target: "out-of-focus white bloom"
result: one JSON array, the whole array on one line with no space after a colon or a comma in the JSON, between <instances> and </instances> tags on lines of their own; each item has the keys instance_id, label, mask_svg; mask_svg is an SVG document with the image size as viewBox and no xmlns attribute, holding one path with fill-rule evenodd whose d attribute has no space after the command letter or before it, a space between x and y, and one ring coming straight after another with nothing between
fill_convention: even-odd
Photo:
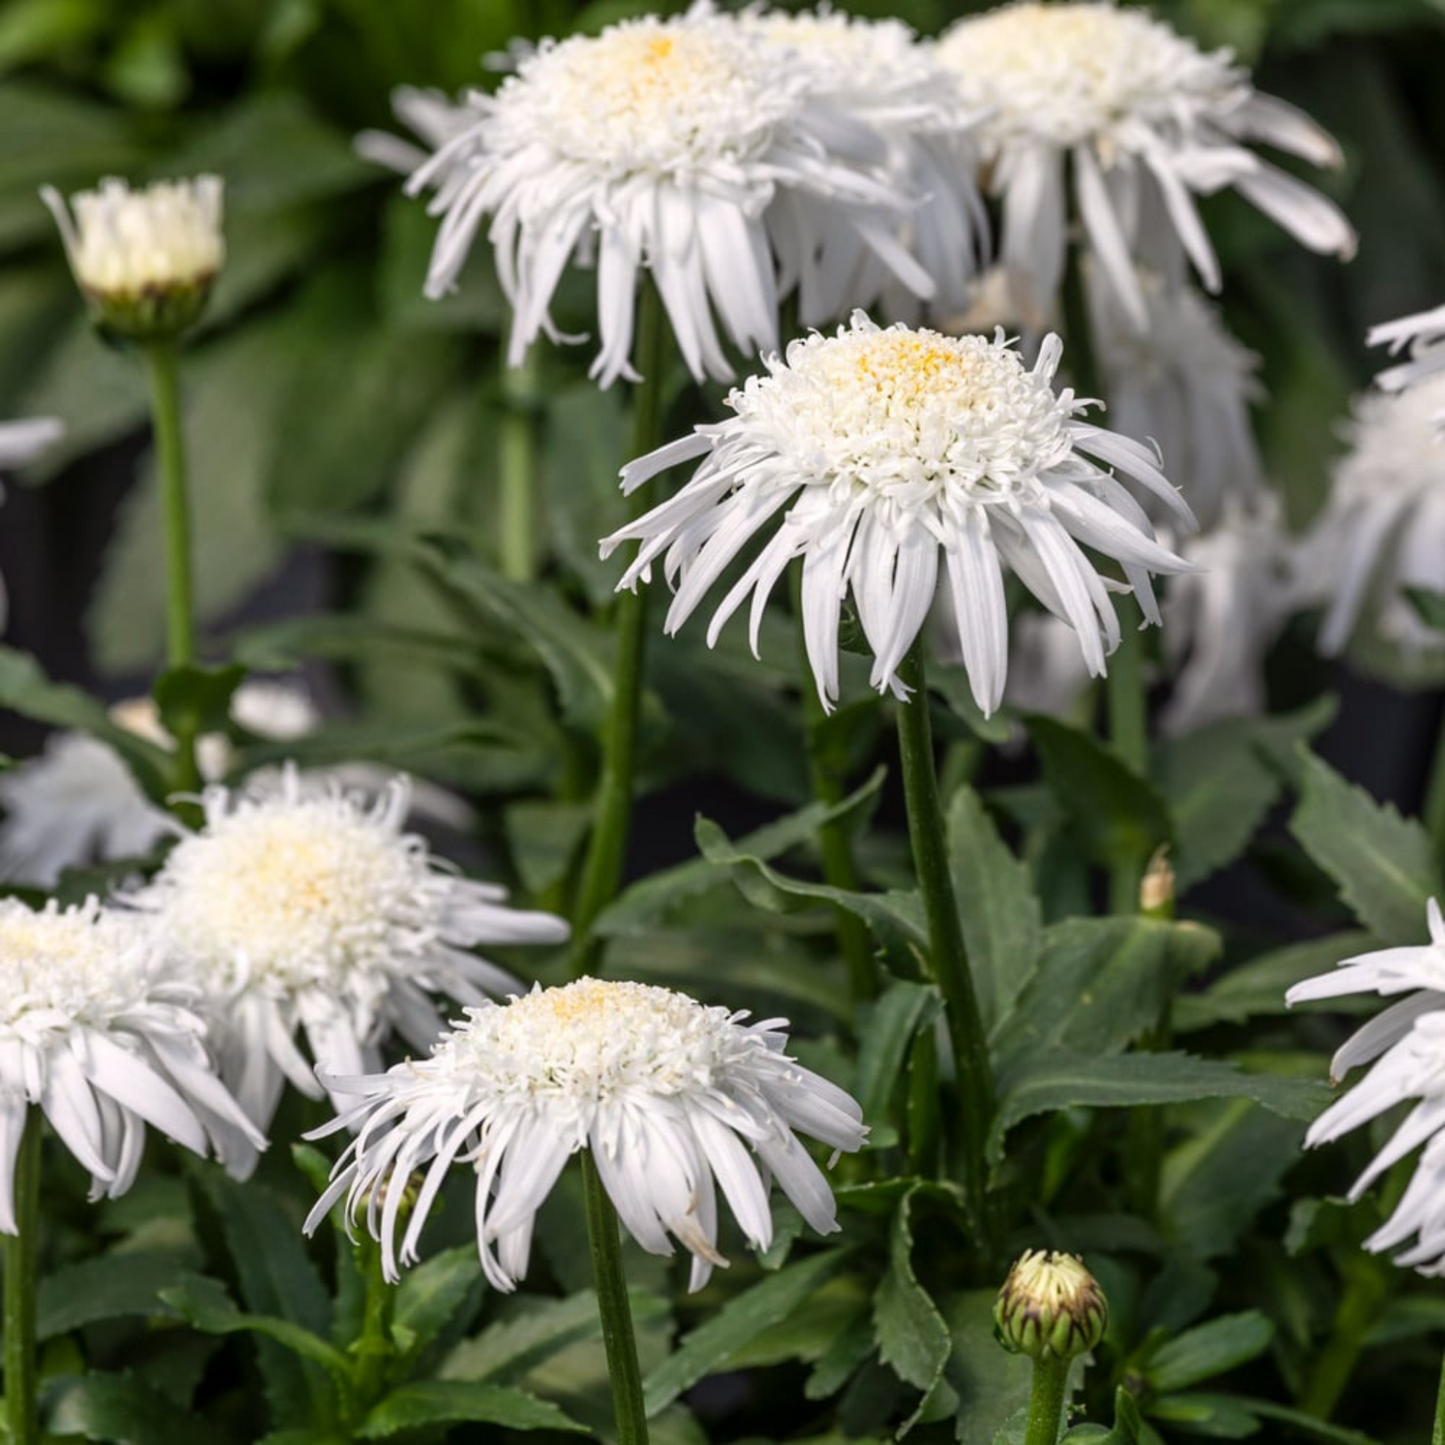
<instances>
[{"instance_id":1,"label":"out-of-focus white bloom","mask_svg":"<svg viewBox=\"0 0 1445 1445\"><path fill-rule=\"evenodd\" d=\"M1002 339L958 338L896 326L882 331L860 312L832 338L814 333L766 360L768 372L729 394L733 419L706 426L627 465L621 475L629 492L665 468L702 455L702 465L676 496L601 542L603 556L627 539L643 544L618 587L646 582L658 557L676 590L665 626L674 633L748 543L782 515L766 544L719 604L708 629L708 644L750 593L753 650L767 597L792 558L802 558L802 609L807 654L825 707L837 699L839 616L849 590L875 660L870 683L905 695L896 673L936 597L941 554L964 663L977 704L989 714L1001 701L1009 658L1002 566L1006 562L1045 606L1071 624L1090 673L1101 674L1120 634L1108 587L1079 543L1117 560L1149 621L1160 620L1149 575L1189 569L1159 542L1140 504L1092 458L1121 468L1170 507L1182 526L1193 517L1146 447L1074 418L1084 405L1051 387L1062 345L1050 335L1031 371Z\"/></svg>"},{"instance_id":2,"label":"out-of-focus white bloom","mask_svg":"<svg viewBox=\"0 0 1445 1445\"><path fill-rule=\"evenodd\" d=\"M1037 330L1052 318L1063 273L1069 223L1064 174L1072 168L1075 201L1089 250L1137 330L1149 325L1147 305L1136 280L1134 262L1176 279L1185 254L1210 291L1220 288L1219 266L1193 199L1231 186L1310 249L1349 257L1356 247L1355 233L1336 206L1316 191L1256 156L1244 143L1258 140L1325 167L1341 163L1337 145L1324 131L1291 105L1255 91L1228 51L1207 54L1143 10L1106 3L1019 3L959 21L939 40L939 56L958 74L965 101L989 114L980 132L992 168L991 187L1003 196L1002 255Z\"/></svg>"},{"instance_id":3,"label":"out-of-focus white bloom","mask_svg":"<svg viewBox=\"0 0 1445 1445\"><path fill-rule=\"evenodd\" d=\"M743 12L743 23L755 23L771 42L789 48L797 64L811 72L818 99L871 125L886 144L888 169L900 192L915 199L902 220L901 238L936 287L930 305L935 314L947 315L966 306L974 264L987 235L987 217L974 180L980 163L973 131L978 119L963 104L956 78L904 22L850 16L824 9L801 12ZM881 308L893 319L917 320L920 304L917 294L897 282L861 228L828 225L819 233L819 265L804 273L799 315L805 326L834 323L868 297L881 296ZM819 214L816 207L803 206L797 215L800 229Z\"/></svg>"},{"instance_id":4,"label":"out-of-focus white bloom","mask_svg":"<svg viewBox=\"0 0 1445 1445\"><path fill-rule=\"evenodd\" d=\"M1174 680L1172 694L1159 719L1165 732L1180 734L1225 717L1254 715L1265 710L1264 661L1297 604L1292 541L1282 526L1279 504L1272 494L1262 493L1252 504L1229 500L1214 527L1184 541L1179 551L1200 570L1171 580L1165 599L1163 641Z\"/></svg>"},{"instance_id":5,"label":"out-of-focus white bloom","mask_svg":"<svg viewBox=\"0 0 1445 1445\"><path fill-rule=\"evenodd\" d=\"M887 178L885 144L871 126L815 95L814 73L749 25L697 4L682 17L637 19L608 27L601 34L542 43L492 97L473 92L466 100L473 121L410 178L409 190L435 189L429 209L443 217L425 287L430 296L449 291L486 216L501 286L515 309L508 361L515 366L538 333L563 341L549 316L550 301L569 259L596 264L600 351L590 370L603 384L637 375L630 364L639 273L651 272L685 363L695 377L731 378L716 323L744 354L777 344L778 296L797 283L805 299L831 296L846 282L817 275L821 241L831 227L850 227L904 285L927 298L933 283L894 234L908 201Z\"/></svg>"},{"instance_id":6,"label":"out-of-focus white bloom","mask_svg":"<svg viewBox=\"0 0 1445 1445\"><path fill-rule=\"evenodd\" d=\"M1392 355L1408 347L1409 359L1388 368L1377 376L1376 383L1385 390L1393 392L1403 390L1445 369L1445 306L1409 316L1373 327L1367 335L1367 345L1388 344ZM1445 426L1445 406L1433 418L1437 426Z\"/></svg>"},{"instance_id":7,"label":"out-of-focus white bloom","mask_svg":"<svg viewBox=\"0 0 1445 1445\"><path fill-rule=\"evenodd\" d=\"M101 911L95 899L61 911L54 902L36 913L14 899L0 900L0 1232L15 1234L14 1179L16 1157L29 1107L38 1106L66 1147L91 1175L91 1198L120 1196L132 1185L141 1159L146 1123L201 1155L212 1145L227 1167L240 1176L249 1173L265 1140L217 1079L205 1048L206 1026L195 1009L196 991L165 973L157 939L138 919Z\"/></svg>"},{"instance_id":8,"label":"out-of-focus white bloom","mask_svg":"<svg viewBox=\"0 0 1445 1445\"><path fill-rule=\"evenodd\" d=\"M1092 333L1112 426L1126 435L1149 438L1157 444L1170 474L1207 532L1219 519L1229 498L1254 499L1263 493L1263 469L1249 421L1248 403L1263 395L1256 376L1258 357L1226 331L1218 312L1186 284L1171 289L1156 275L1140 272L1138 281L1149 319L1145 331L1136 330L1114 287L1100 284L1100 269L1092 264L1085 272ZM1157 521L1165 519L1145 501Z\"/></svg>"},{"instance_id":9,"label":"out-of-focus white bloom","mask_svg":"<svg viewBox=\"0 0 1445 1445\"><path fill-rule=\"evenodd\" d=\"M410 803L408 780L397 777L374 801L330 785L307 784L289 767L273 785L236 793L214 785L203 793L204 826L181 838L152 882L126 895L126 902L151 916L180 973L202 987L216 1016L221 1074L254 1119L270 1122L285 1078L310 1095L320 1096L314 1073L293 1040L303 1031L314 1060L329 1071L350 1075L380 1067L379 1043L395 1028L416 1048L428 1048L443 1028L432 993L471 1005L521 986L512 975L469 951L479 944L560 943L569 931L560 918L508 909L503 888L463 878L430 856L424 840L401 830Z\"/></svg>"},{"instance_id":10,"label":"out-of-focus white bloom","mask_svg":"<svg viewBox=\"0 0 1445 1445\"><path fill-rule=\"evenodd\" d=\"M1012 620L1009 665L1004 701L1016 711L1063 718L1071 713L1091 678L1072 627L1049 612L1020 611Z\"/></svg>"},{"instance_id":11,"label":"out-of-focus white bloom","mask_svg":"<svg viewBox=\"0 0 1445 1445\"><path fill-rule=\"evenodd\" d=\"M179 334L197 319L225 256L222 232L223 184L217 176L203 175L190 180L159 182L134 192L124 180L107 177L96 190L73 195L69 209L55 188L43 187L40 195L58 223L73 273L103 326L129 338L143 340Z\"/></svg>"},{"instance_id":12,"label":"out-of-focus white bloom","mask_svg":"<svg viewBox=\"0 0 1445 1445\"><path fill-rule=\"evenodd\" d=\"M773 1237L767 1183L774 1178L811 1227L825 1233L836 1229L835 1204L826 1179L795 1136L801 1131L840 1151L858 1150L866 1137L859 1106L847 1093L787 1057L783 1019L744 1024L746 1017L661 987L589 979L466 1010L468 1017L438 1042L428 1059L406 1062L379 1076L329 1081L334 1090L363 1095L363 1101L322 1131L359 1129L305 1226L312 1231L343 1195L352 1225L364 1210L368 1231L381 1242L383 1271L390 1280L417 1258L417 1243L437 1192L454 1162L475 1172L478 1247L484 1273L495 1288L509 1292L526 1272L535 1217L569 1157L586 1147L622 1221L645 1250L671 1255L670 1234L692 1254L691 1289L699 1289L725 1260L717 1251L717 1184L751 1245L765 1249ZM399 1212L416 1170L425 1171L398 1247Z\"/></svg>"},{"instance_id":13,"label":"out-of-focus white bloom","mask_svg":"<svg viewBox=\"0 0 1445 1445\"><path fill-rule=\"evenodd\" d=\"M1406 587L1445 593L1445 443L1434 420L1445 408L1445 372L1425 376L1400 393L1371 392L1356 399L1346 434L1352 446L1335 467L1329 502L1304 541L1300 572L1302 603L1317 602L1326 606L1317 645L1326 656L1339 653L1348 642L1373 591L1382 634L1409 652L1439 648L1441 636L1421 623L1404 594Z\"/></svg>"},{"instance_id":14,"label":"out-of-focus white bloom","mask_svg":"<svg viewBox=\"0 0 1445 1445\"><path fill-rule=\"evenodd\" d=\"M1352 1188L1349 1197L1354 1201L1386 1170L1424 1143L1412 1180L1388 1221L1364 1242L1365 1249L1380 1253L1415 1237L1415 1244L1395 1256L1394 1262L1434 1277L1445 1273L1445 1006L1445 924L1436 900L1428 904L1429 944L1389 948L1344 959L1334 971L1296 984L1285 996L1290 1004L1371 992L1385 998L1405 994L1349 1038L1331 1060L1331 1079L1340 1079L1360 1065L1373 1064L1366 1076L1315 1120L1304 1140L1311 1147L1331 1141L1367 1123L1408 1100L1418 1101Z\"/></svg>"},{"instance_id":15,"label":"out-of-focus white bloom","mask_svg":"<svg viewBox=\"0 0 1445 1445\"><path fill-rule=\"evenodd\" d=\"M58 439L64 431L63 423L53 418L36 418L0 424L0 471L24 465L33 460Z\"/></svg>"}]
</instances>

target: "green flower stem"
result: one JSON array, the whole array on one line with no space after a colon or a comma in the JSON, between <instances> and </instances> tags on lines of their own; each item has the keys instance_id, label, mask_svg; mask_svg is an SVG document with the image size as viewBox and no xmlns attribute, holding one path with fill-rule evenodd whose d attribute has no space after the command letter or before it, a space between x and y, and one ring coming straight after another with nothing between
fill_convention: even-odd
<instances>
[{"instance_id":1,"label":"green flower stem","mask_svg":"<svg viewBox=\"0 0 1445 1445\"><path fill-rule=\"evenodd\" d=\"M926 681L920 643L915 642L897 673L912 693L911 701L898 705L897 714L904 791L911 847L928 926L932 972L943 998L960 1094L964 1185L967 1201L990 1255L997 1247L994 1211L987 1197L986 1141L995 1115L995 1098L984 1030L970 972L949 865L944 819L937 784Z\"/></svg>"},{"instance_id":2,"label":"green flower stem","mask_svg":"<svg viewBox=\"0 0 1445 1445\"><path fill-rule=\"evenodd\" d=\"M1431 1445L1445 1445L1445 1362L1442 1362L1442 1367L1440 1383L1438 1388L1436 1409L1431 1439Z\"/></svg>"},{"instance_id":3,"label":"green flower stem","mask_svg":"<svg viewBox=\"0 0 1445 1445\"><path fill-rule=\"evenodd\" d=\"M1110 742L1121 760L1138 776L1147 778L1148 764L1147 710L1144 684L1143 643L1137 606L1130 597L1120 601L1121 642L1109 661L1107 680L1108 733ZM1110 878L1110 908L1115 913L1136 913L1139 908L1139 888L1146 860L1142 854L1116 861Z\"/></svg>"},{"instance_id":4,"label":"green flower stem","mask_svg":"<svg viewBox=\"0 0 1445 1445\"><path fill-rule=\"evenodd\" d=\"M581 976L594 970L601 945L591 932L596 917L615 895L622 879L633 795L637 738L646 646L648 591L645 583L619 595L615 613L616 647L613 700L601 737L602 765L592 830L582 868L573 923L573 975ZM655 286L648 282L642 289L639 305L637 359L642 378L635 391L628 460L653 450L660 442L666 328L661 302ZM630 517L640 516L647 505L641 492L632 493Z\"/></svg>"},{"instance_id":5,"label":"green flower stem","mask_svg":"<svg viewBox=\"0 0 1445 1445\"><path fill-rule=\"evenodd\" d=\"M1315 1358L1299 1400L1301 1410L1320 1419L1328 1419L1348 1385L1364 1347L1365 1339L1374 1325L1389 1293L1391 1266L1361 1252L1352 1251L1344 1261L1345 1288L1337 1305L1329 1337Z\"/></svg>"},{"instance_id":6,"label":"green flower stem","mask_svg":"<svg viewBox=\"0 0 1445 1445\"><path fill-rule=\"evenodd\" d=\"M1047 1354L1034 1360L1030 1399L1027 1418L1024 1445L1057 1445L1061 1427L1067 1387L1068 1361Z\"/></svg>"},{"instance_id":7,"label":"green flower stem","mask_svg":"<svg viewBox=\"0 0 1445 1445\"><path fill-rule=\"evenodd\" d=\"M42 1126L37 1108L28 1107L15 1167L14 1197L18 1234L4 1237L4 1317L3 1350L5 1413L9 1445L36 1445L41 1437L38 1418L36 1352L36 1266Z\"/></svg>"},{"instance_id":8,"label":"green flower stem","mask_svg":"<svg viewBox=\"0 0 1445 1445\"><path fill-rule=\"evenodd\" d=\"M541 408L540 347L532 346L519 367L503 366L502 387L504 402L499 428L499 525L498 550L500 569L505 577L522 583L535 579L537 569L535 508L539 478L537 461L539 416Z\"/></svg>"},{"instance_id":9,"label":"green flower stem","mask_svg":"<svg viewBox=\"0 0 1445 1445\"><path fill-rule=\"evenodd\" d=\"M362 1414L383 1395L387 1385L388 1368L395 1353L391 1330L395 1293L382 1274L380 1245L367 1235L356 1244L356 1266L364 1285L364 1305L361 1331L351 1348L356 1358L355 1391Z\"/></svg>"},{"instance_id":10,"label":"green flower stem","mask_svg":"<svg viewBox=\"0 0 1445 1445\"><path fill-rule=\"evenodd\" d=\"M649 1439L640 1370L622 1257L618 1218L588 1149L582 1150L582 1161L588 1234L605 1351L612 1390L618 1445L646 1445Z\"/></svg>"},{"instance_id":11,"label":"green flower stem","mask_svg":"<svg viewBox=\"0 0 1445 1445\"><path fill-rule=\"evenodd\" d=\"M844 798L843 761L826 733L828 718L814 683L803 637L801 601L801 566L794 568L794 601L801 661L801 687L805 747L813 799L827 807L836 806ZM853 1005L875 998L879 990L879 976L867 927L858 916L840 906L834 908L836 935L845 962ZM825 883L845 892L858 892L860 883L845 825L836 819L820 826L819 837Z\"/></svg>"},{"instance_id":12,"label":"green flower stem","mask_svg":"<svg viewBox=\"0 0 1445 1445\"><path fill-rule=\"evenodd\" d=\"M178 346L172 339L147 343L142 349L149 381L153 428L160 483L167 577L167 663L172 669L193 665L196 651L192 578L191 527L179 390ZM187 728L176 739L174 787L179 792L195 792L201 784L196 764L194 730Z\"/></svg>"}]
</instances>

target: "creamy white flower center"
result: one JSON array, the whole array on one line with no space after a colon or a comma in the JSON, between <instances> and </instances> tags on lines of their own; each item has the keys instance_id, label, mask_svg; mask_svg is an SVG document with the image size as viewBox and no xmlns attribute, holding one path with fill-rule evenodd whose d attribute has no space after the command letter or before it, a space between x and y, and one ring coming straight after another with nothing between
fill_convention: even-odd
<instances>
[{"instance_id":1,"label":"creamy white flower center","mask_svg":"<svg viewBox=\"0 0 1445 1445\"><path fill-rule=\"evenodd\" d=\"M766 1050L763 1041L735 1022L726 1008L705 1006L672 990L642 984L586 978L562 987L536 991L507 1002L468 1010L468 1020L444 1040L431 1060L415 1065L420 1071L455 1073L482 1092L556 1095L581 1103L606 1100L620 1094L674 1095L708 1089L737 1059Z\"/></svg>"},{"instance_id":2,"label":"creamy white flower center","mask_svg":"<svg viewBox=\"0 0 1445 1445\"><path fill-rule=\"evenodd\" d=\"M948 337L932 331L895 328L881 331L853 330L828 338L814 335L789 347L787 365L735 392L730 400L740 415L768 425L791 467L847 495L912 508L932 503L1005 502L1069 451L1070 398L1054 394L1047 378L1027 370L1015 350L977 337Z\"/></svg>"},{"instance_id":3,"label":"creamy white flower center","mask_svg":"<svg viewBox=\"0 0 1445 1445\"><path fill-rule=\"evenodd\" d=\"M1130 120L1169 126L1200 105L1229 107L1242 97L1241 83L1225 52L1207 54L1148 13L1107 3L1056 4L1026 3L1008 6L956 25L939 44L939 57L957 73L966 100L994 111L984 128L998 139L1039 138L1067 146L1101 135Z\"/></svg>"},{"instance_id":4,"label":"creamy white flower center","mask_svg":"<svg viewBox=\"0 0 1445 1445\"><path fill-rule=\"evenodd\" d=\"M211 819L204 833L182 840L166 862L164 920L169 941L216 986L229 987L244 981L283 991L312 987L353 988L355 971L400 967L396 952L413 951L422 937L419 921L428 871L411 845L377 820L333 798L249 806Z\"/></svg>"},{"instance_id":5,"label":"creamy white flower center","mask_svg":"<svg viewBox=\"0 0 1445 1445\"><path fill-rule=\"evenodd\" d=\"M61 911L51 908L37 914L15 900L0 901L0 1031L63 1028L76 1021L104 1025L117 1015L144 1004L150 987L151 971L145 964L143 947L133 921L102 913L94 903Z\"/></svg>"},{"instance_id":6,"label":"creamy white flower center","mask_svg":"<svg viewBox=\"0 0 1445 1445\"><path fill-rule=\"evenodd\" d=\"M620 173L645 171L678 174L753 155L769 141L773 124L794 109L796 88L781 75L782 57L768 62L745 32L719 19L665 21L647 19L614 27L597 37L573 37L543 49L524 63L499 95L498 117L566 159Z\"/></svg>"}]
</instances>

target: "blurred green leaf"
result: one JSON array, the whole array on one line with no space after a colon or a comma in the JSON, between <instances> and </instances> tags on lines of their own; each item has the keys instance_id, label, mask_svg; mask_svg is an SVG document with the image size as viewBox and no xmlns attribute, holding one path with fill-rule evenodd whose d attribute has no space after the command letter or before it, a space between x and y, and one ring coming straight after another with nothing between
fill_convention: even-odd
<instances>
[{"instance_id":1,"label":"blurred green leaf","mask_svg":"<svg viewBox=\"0 0 1445 1445\"><path fill-rule=\"evenodd\" d=\"M463 1245L441 1252L406 1271L396 1289L393 1314L393 1327L399 1340L405 1339L407 1354L419 1354L462 1312L470 1299L474 1308L483 1288L475 1245Z\"/></svg>"},{"instance_id":2,"label":"blurred green leaf","mask_svg":"<svg viewBox=\"0 0 1445 1445\"><path fill-rule=\"evenodd\" d=\"M1151 1389L1161 1394L1185 1389L1221 1374L1261 1355L1268 1349L1276 1331L1273 1322L1259 1311L1248 1311L1215 1318L1164 1343L1138 1364Z\"/></svg>"},{"instance_id":3,"label":"blurred green leaf","mask_svg":"<svg viewBox=\"0 0 1445 1445\"><path fill-rule=\"evenodd\" d=\"M111 1252L64 1266L46 1274L40 1282L37 1309L37 1337L42 1341L95 1322L126 1316L153 1316L174 1318L176 1312L161 1302L158 1291L193 1277L189 1273L196 1260L189 1254L138 1250Z\"/></svg>"},{"instance_id":4,"label":"blurred green leaf","mask_svg":"<svg viewBox=\"0 0 1445 1445\"><path fill-rule=\"evenodd\" d=\"M82 1378L57 1380L48 1384L55 1400L48 1423L49 1438L64 1437L131 1445L194 1445L196 1417L190 1410L182 1409L147 1384L131 1376L96 1372Z\"/></svg>"},{"instance_id":5,"label":"blurred green leaf","mask_svg":"<svg viewBox=\"0 0 1445 1445\"><path fill-rule=\"evenodd\" d=\"M419 1426L462 1422L487 1423L515 1430L542 1429L585 1433L585 1427L572 1420L555 1405L517 1388L451 1380L411 1383L398 1388L376 1405L357 1428L358 1439L384 1439Z\"/></svg>"},{"instance_id":6,"label":"blurred green leaf","mask_svg":"<svg viewBox=\"0 0 1445 1445\"><path fill-rule=\"evenodd\" d=\"M902 1075L904 1062L914 1037L923 1029L931 1026L941 1007L940 995L935 987L898 980L891 983L879 998L868 1006L867 1017L858 1025L861 1043L853 1092L862 1106L864 1119L875 1127L887 1117L889 1103Z\"/></svg>"},{"instance_id":7,"label":"blurred green leaf","mask_svg":"<svg viewBox=\"0 0 1445 1445\"><path fill-rule=\"evenodd\" d=\"M192 738L204 733L224 732L229 727L232 696L245 677L245 669L235 663L220 667L188 666L167 668L157 679L153 692L162 725L174 738L187 732Z\"/></svg>"}]
</instances>

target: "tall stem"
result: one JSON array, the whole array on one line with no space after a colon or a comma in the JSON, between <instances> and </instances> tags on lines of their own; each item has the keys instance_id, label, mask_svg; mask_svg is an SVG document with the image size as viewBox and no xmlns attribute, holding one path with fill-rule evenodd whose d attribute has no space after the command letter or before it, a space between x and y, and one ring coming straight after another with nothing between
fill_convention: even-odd
<instances>
[{"instance_id":1,"label":"tall stem","mask_svg":"<svg viewBox=\"0 0 1445 1445\"><path fill-rule=\"evenodd\" d=\"M1363 1351L1366 1338L1376 1321L1390 1291L1389 1266L1381 1264L1375 1257L1352 1253L1344 1262L1345 1288L1337 1304L1329 1338L1316 1356L1299 1400L1299 1409L1320 1419L1328 1419L1345 1390Z\"/></svg>"},{"instance_id":2,"label":"tall stem","mask_svg":"<svg viewBox=\"0 0 1445 1445\"><path fill-rule=\"evenodd\" d=\"M1059 1436L1067 1386L1068 1362L1046 1355L1034 1361L1030 1400L1025 1431L1025 1445L1057 1445Z\"/></svg>"},{"instance_id":3,"label":"tall stem","mask_svg":"<svg viewBox=\"0 0 1445 1445\"><path fill-rule=\"evenodd\" d=\"M1108 729L1109 740L1118 756L1137 776L1147 776L1148 764L1147 710L1144 684L1143 639L1138 627L1138 609L1130 597L1121 601L1121 641L1109 662L1107 681ZM1110 881L1110 907L1114 913L1135 913L1139 907L1139 885L1142 880L1145 858L1141 853L1115 862Z\"/></svg>"},{"instance_id":4,"label":"tall stem","mask_svg":"<svg viewBox=\"0 0 1445 1445\"><path fill-rule=\"evenodd\" d=\"M1437 738L1424 798L1422 819L1434 844L1437 859L1445 862L1445 714L1442 714L1441 728Z\"/></svg>"},{"instance_id":5,"label":"tall stem","mask_svg":"<svg viewBox=\"0 0 1445 1445\"><path fill-rule=\"evenodd\" d=\"M639 1363L622 1258L617 1215L601 1181L589 1150L582 1150L582 1161L588 1234L606 1357L612 1392L619 1445L647 1445L648 1434Z\"/></svg>"},{"instance_id":6,"label":"tall stem","mask_svg":"<svg viewBox=\"0 0 1445 1445\"><path fill-rule=\"evenodd\" d=\"M40 1439L36 1382L36 1268L41 1139L42 1129L38 1110L33 1105L27 1109L13 1180L17 1234L4 1236L4 1323L3 1346L5 1413L10 1445L35 1445Z\"/></svg>"},{"instance_id":7,"label":"tall stem","mask_svg":"<svg viewBox=\"0 0 1445 1445\"><path fill-rule=\"evenodd\" d=\"M803 635L801 603L801 566L794 570L794 600L801 661L804 738L812 794L815 801L831 808L845 796L842 763L825 730L828 718L813 682ZM879 978L867 927L857 916L841 906L834 909L836 935L849 977L851 1000L855 1005L878 996ZM845 826L837 819L826 822L818 830L825 882L831 887L848 892L859 891L860 881Z\"/></svg>"},{"instance_id":8,"label":"tall stem","mask_svg":"<svg viewBox=\"0 0 1445 1445\"><path fill-rule=\"evenodd\" d=\"M948 860L945 825L937 786L926 680L920 644L915 641L897 674L912 691L911 700L897 708L902 773L911 846L929 932L932 973L943 997L961 1099L964 1184L969 1206L990 1252L996 1248L994 1212L986 1196L987 1176L986 1143L995 1112L995 1097L985 1035L969 967Z\"/></svg>"},{"instance_id":9,"label":"tall stem","mask_svg":"<svg viewBox=\"0 0 1445 1445\"><path fill-rule=\"evenodd\" d=\"M195 662L195 630L192 585L191 527L179 390L178 346L172 339L148 343L143 349L150 390L152 419L160 485L167 578L167 663L170 668L188 667ZM195 792L200 782L196 765L194 728L182 727L176 739L175 789L179 792Z\"/></svg>"},{"instance_id":10,"label":"tall stem","mask_svg":"<svg viewBox=\"0 0 1445 1445\"><path fill-rule=\"evenodd\" d=\"M499 476L500 480L498 553L501 572L509 579L526 583L536 576L535 517L538 480L537 445L540 398L540 347L532 346L519 367L503 367L502 389L504 401L499 430Z\"/></svg>"},{"instance_id":11,"label":"tall stem","mask_svg":"<svg viewBox=\"0 0 1445 1445\"><path fill-rule=\"evenodd\" d=\"M1445 1362L1442 1362L1442 1369L1440 1382L1437 1395L1437 1402L1431 1440L1431 1445L1445 1445Z\"/></svg>"},{"instance_id":12,"label":"tall stem","mask_svg":"<svg viewBox=\"0 0 1445 1445\"><path fill-rule=\"evenodd\" d=\"M633 793L638 725L645 658L648 592L645 585L620 593L615 613L616 647L613 702L601 737L602 763L593 827L583 864L573 922L573 973L579 977L593 970L601 946L590 930L597 916L615 895L623 875ZM659 445L666 329L660 295L650 280L642 289L639 304L637 358L642 377L634 393L628 459L640 456ZM640 516L646 504L640 493L632 494L630 516Z\"/></svg>"}]
</instances>

